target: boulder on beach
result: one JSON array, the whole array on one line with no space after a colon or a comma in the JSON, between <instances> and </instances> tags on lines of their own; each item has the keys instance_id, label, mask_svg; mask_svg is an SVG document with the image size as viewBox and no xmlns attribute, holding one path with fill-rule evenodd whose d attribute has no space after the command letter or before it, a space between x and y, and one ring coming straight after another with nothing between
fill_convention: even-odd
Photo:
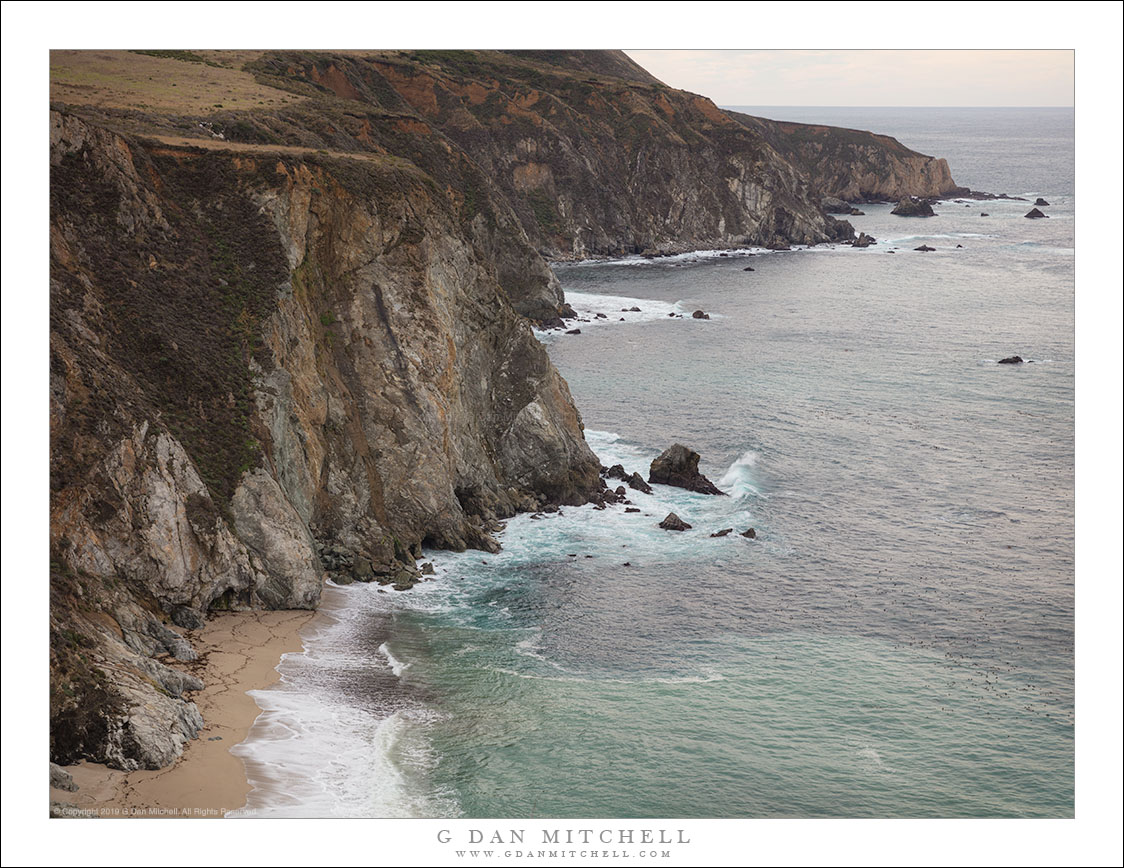
<instances>
[{"instance_id":1,"label":"boulder on beach","mask_svg":"<svg viewBox=\"0 0 1124 868\"><path fill-rule=\"evenodd\" d=\"M999 359L998 364L1024 364L1024 359L1018 355L1014 355L1000 360Z\"/></svg>"},{"instance_id":2,"label":"boulder on beach","mask_svg":"<svg viewBox=\"0 0 1124 868\"><path fill-rule=\"evenodd\" d=\"M1049 217L1037 208L1033 208L1031 211L1024 215L1026 218L1033 219L1045 218Z\"/></svg>"},{"instance_id":3,"label":"boulder on beach","mask_svg":"<svg viewBox=\"0 0 1124 868\"><path fill-rule=\"evenodd\" d=\"M912 197L908 197L900 200L891 213L893 215L908 217L930 217L935 215L928 200Z\"/></svg>"},{"instance_id":4,"label":"boulder on beach","mask_svg":"<svg viewBox=\"0 0 1124 868\"><path fill-rule=\"evenodd\" d=\"M666 530L677 531L684 531L693 527L681 519L673 512L667 515L664 520L659 523L659 527Z\"/></svg>"},{"instance_id":5,"label":"boulder on beach","mask_svg":"<svg viewBox=\"0 0 1124 868\"><path fill-rule=\"evenodd\" d=\"M654 484L666 484L709 495L721 495L725 494L698 471L699 454L680 444L673 444L651 463L648 482Z\"/></svg>"}]
</instances>

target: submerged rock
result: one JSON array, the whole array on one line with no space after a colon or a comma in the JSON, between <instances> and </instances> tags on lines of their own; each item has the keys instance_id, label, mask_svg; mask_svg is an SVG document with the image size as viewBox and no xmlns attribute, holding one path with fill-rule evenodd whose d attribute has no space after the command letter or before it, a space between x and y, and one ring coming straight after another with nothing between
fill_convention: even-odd
<instances>
[{"instance_id":1,"label":"submerged rock","mask_svg":"<svg viewBox=\"0 0 1124 868\"><path fill-rule=\"evenodd\" d=\"M1021 357L1017 355L1005 358L998 361L998 364L1023 364L1025 360Z\"/></svg>"},{"instance_id":2,"label":"submerged rock","mask_svg":"<svg viewBox=\"0 0 1124 868\"><path fill-rule=\"evenodd\" d=\"M721 495L725 494L698 471L699 454L680 444L673 444L651 463L648 482L654 484L666 484L709 495Z\"/></svg>"},{"instance_id":3,"label":"submerged rock","mask_svg":"<svg viewBox=\"0 0 1124 868\"><path fill-rule=\"evenodd\" d=\"M920 252L933 252L937 249L924 244L914 249L914 250Z\"/></svg>"},{"instance_id":4,"label":"submerged rock","mask_svg":"<svg viewBox=\"0 0 1124 868\"><path fill-rule=\"evenodd\" d=\"M711 538L715 538L724 537L730 534L733 530L733 528L727 528L718 531L709 535Z\"/></svg>"},{"instance_id":5,"label":"submerged rock","mask_svg":"<svg viewBox=\"0 0 1124 868\"><path fill-rule=\"evenodd\" d=\"M931 204L926 200L910 197L901 199L891 212L892 215L907 217L928 217L935 216Z\"/></svg>"},{"instance_id":6,"label":"submerged rock","mask_svg":"<svg viewBox=\"0 0 1124 868\"><path fill-rule=\"evenodd\" d=\"M666 530L677 531L684 531L693 527L681 519L674 513L669 513L664 520L659 523L659 527Z\"/></svg>"}]
</instances>

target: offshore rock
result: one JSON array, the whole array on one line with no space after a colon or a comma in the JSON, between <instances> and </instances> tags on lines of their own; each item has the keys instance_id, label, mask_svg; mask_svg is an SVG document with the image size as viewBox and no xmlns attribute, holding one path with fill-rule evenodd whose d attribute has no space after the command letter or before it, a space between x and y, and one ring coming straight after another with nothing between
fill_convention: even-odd
<instances>
[{"instance_id":1,"label":"offshore rock","mask_svg":"<svg viewBox=\"0 0 1124 868\"><path fill-rule=\"evenodd\" d=\"M901 199L891 212L894 215L906 217L931 217L935 215L931 205L927 200L910 197Z\"/></svg>"},{"instance_id":2,"label":"offshore rock","mask_svg":"<svg viewBox=\"0 0 1124 868\"><path fill-rule=\"evenodd\" d=\"M722 495L726 494L720 490L698 471L699 454L680 444L673 444L651 463L648 482L652 484L666 484L709 495Z\"/></svg>"},{"instance_id":3,"label":"offshore rock","mask_svg":"<svg viewBox=\"0 0 1124 868\"><path fill-rule=\"evenodd\" d=\"M659 524L659 528L672 531L684 531L692 528L692 526L681 519L674 513L669 513Z\"/></svg>"},{"instance_id":4,"label":"offshore rock","mask_svg":"<svg viewBox=\"0 0 1124 868\"><path fill-rule=\"evenodd\" d=\"M864 232L851 242L851 246L859 248L867 248L876 242L876 238L869 236Z\"/></svg>"},{"instance_id":5,"label":"offshore rock","mask_svg":"<svg viewBox=\"0 0 1124 868\"><path fill-rule=\"evenodd\" d=\"M1034 208L1024 216L1031 219L1048 218L1048 215L1045 214L1037 208Z\"/></svg>"},{"instance_id":6,"label":"offshore rock","mask_svg":"<svg viewBox=\"0 0 1124 868\"><path fill-rule=\"evenodd\" d=\"M1005 358L998 361L998 364L1023 364L1025 360L1021 356L1015 355L1010 357Z\"/></svg>"},{"instance_id":7,"label":"offshore rock","mask_svg":"<svg viewBox=\"0 0 1124 868\"><path fill-rule=\"evenodd\" d=\"M1043 198L1039 197L1034 203L1035 206L1046 207L1051 204Z\"/></svg>"},{"instance_id":8,"label":"offshore rock","mask_svg":"<svg viewBox=\"0 0 1124 868\"><path fill-rule=\"evenodd\" d=\"M652 489L638 472L634 472L633 474L625 479L629 487L647 494L652 494Z\"/></svg>"}]
</instances>

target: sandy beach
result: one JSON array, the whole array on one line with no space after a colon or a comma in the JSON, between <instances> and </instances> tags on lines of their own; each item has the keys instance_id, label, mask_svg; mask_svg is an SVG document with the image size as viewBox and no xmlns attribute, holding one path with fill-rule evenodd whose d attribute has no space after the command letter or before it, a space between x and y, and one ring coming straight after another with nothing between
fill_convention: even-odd
<instances>
[{"instance_id":1,"label":"sandy beach","mask_svg":"<svg viewBox=\"0 0 1124 868\"><path fill-rule=\"evenodd\" d=\"M301 650L301 631L316 614L312 611L227 612L212 615L203 629L190 635L194 647L205 662L204 689L193 696L206 723L198 738L188 744L180 760L165 769L125 772L87 761L66 768L79 788L75 793L51 788L50 801L74 805L74 816L217 818L244 805L249 789L242 760L229 751L244 739L260 710L247 691L268 687L279 678L276 668L283 653Z\"/></svg>"}]
</instances>

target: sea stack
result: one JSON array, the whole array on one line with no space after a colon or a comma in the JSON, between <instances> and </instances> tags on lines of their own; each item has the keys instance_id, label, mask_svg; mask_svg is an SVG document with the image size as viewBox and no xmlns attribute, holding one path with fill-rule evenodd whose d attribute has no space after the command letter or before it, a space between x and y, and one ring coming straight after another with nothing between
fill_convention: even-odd
<instances>
[{"instance_id":1,"label":"sea stack","mask_svg":"<svg viewBox=\"0 0 1124 868\"><path fill-rule=\"evenodd\" d=\"M928 200L912 197L908 197L900 200L891 213L893 215L907 217L929 217L936 216Z\"/></svg>"},{"instance_id":2,"label":"sea stack","mask_svg":"<svg viewBox=\"0 0 1124 868\"><path fill-rule=\"evenodd\" d=\"M680 444L674 444L653 461L650 467L649 482L670 485L709 495L721 495L725 494L698 471L699 454Z\"/></svg>"}]
</instances>

